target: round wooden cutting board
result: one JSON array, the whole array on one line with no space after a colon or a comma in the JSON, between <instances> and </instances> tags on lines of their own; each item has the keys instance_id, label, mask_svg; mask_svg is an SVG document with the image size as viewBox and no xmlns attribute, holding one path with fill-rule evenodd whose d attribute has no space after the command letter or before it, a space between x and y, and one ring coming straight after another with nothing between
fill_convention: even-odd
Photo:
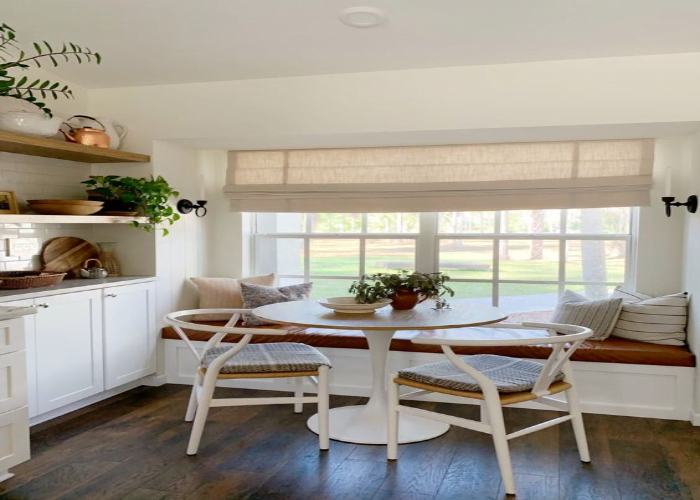
<instances>
[{"instance_id":1,"label":"round wooden cutting board","mask_svg":"<svg viewBox=\"0 0 700 500\"><path fill-rule=\"evenodd\" d=\"M44 248L42 253L42 257L44 264L44 270L53 272L68 273L70 277L78 277L78 269L82 268L86 260L99 257L97 248L87 241L76 237L59 237L50 240Z\"/></svg>"}]
</instances>

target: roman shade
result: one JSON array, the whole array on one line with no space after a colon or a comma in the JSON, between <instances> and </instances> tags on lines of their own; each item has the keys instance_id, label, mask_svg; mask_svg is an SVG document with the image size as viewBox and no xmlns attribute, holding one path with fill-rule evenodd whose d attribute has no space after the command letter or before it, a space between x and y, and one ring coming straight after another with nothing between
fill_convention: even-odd
<instances>
[{"instance_id":1,"label":"roman shade","mask_svg":"<svg viewBox=\"0 0 700 500\"><path fill-rule=\"evenodd\" d=\"M256 151L229 151L226 190L233 210L247 212L411 212L640 206L649 204L654 144L652 139L584 141L401 147Z\"/></svg>"}]
</instances>

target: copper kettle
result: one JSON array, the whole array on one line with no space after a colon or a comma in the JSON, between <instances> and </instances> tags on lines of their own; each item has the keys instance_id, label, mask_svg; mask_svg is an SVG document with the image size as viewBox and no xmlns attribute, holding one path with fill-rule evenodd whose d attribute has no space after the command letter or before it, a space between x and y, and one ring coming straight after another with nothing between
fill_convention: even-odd
<instances>
[{"instance_id":1,"label":"copper kettle","mask_svg":"<svg viewBox=\"0 0 700 500\"><path fill-rule=\"evenodd\" d=\"M103 124L94 118L84 115L76 115L63 122L67 126L71 129L68 131L60 130L63 134L68 142L76 143L88 146L94 146L104 148L109 148L110 144L110 136L105 132L105 128ZM69 121L75 118L82 118L91 120L98 124L103 130L86 126L75 128L71 126Z\"/></svg>"}]
</instances>

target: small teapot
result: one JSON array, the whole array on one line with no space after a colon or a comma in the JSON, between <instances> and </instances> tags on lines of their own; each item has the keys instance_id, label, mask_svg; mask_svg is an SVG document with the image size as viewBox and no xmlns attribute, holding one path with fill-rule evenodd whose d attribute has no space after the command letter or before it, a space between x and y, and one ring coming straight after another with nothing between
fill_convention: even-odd
<instances>
[{"instance_id":1,"label":"small teapot","mask_svg":"<svg viewBox=\"0 0 700 500\"><path fill-rule=\"evenodd\" d=\"M64 124L71 128L68 132L61 130L63 134L68 142L76 143L88 146L94 146L104 148L109 148L110 144L110 137L105 131L104 125L95 119L91 117L83 115L75 115L67 120ZM86 126L75 128L72 127L69 122L75 118L79 118L90 119L94 121L102 127L102 130Z\"/></svg>"},{"instance_id":2,"label":"small teapot","mask_svg":"<svg viewBox=\"0 0 700 500\"><path fill-rule=\"evenodd\" d=\"M109 273L107 269L103 267L101 261L93 258L85 261L84 267L80 269L79 273L81 278L92 279L103 279L107 277ZM95 262L97 264L93 267L89 267L91 262Z\"/></svg>"}]
</instances>

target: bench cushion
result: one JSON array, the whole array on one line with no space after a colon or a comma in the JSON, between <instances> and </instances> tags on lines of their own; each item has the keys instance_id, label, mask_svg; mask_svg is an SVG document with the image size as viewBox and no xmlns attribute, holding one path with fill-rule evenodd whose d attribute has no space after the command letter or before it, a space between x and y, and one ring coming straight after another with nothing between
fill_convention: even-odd
<instances>
[{"instance_id":1,"label":"bench cushion","mask_svg":"<svg viewBox=\"0 0 700 500\"><path fill-rule=\"evenodd\" d=\"M653 344L612 337L602 341L585 341L571 358L575 361L670 366L695 367L695 355L685 347ZM255 336L250 343L281 342L296 342L320 348L368 349L367 341L361 331L337 330L283 326L268 327L284 329L289 333L283 336ZM492 354L519 358L546 359L551 352L550 346L477 347L456 347L452 349L459 355ZM438 345L420 345L411 343L410 339L420 332L414 331L397 331L391 342L391 350L413 352L443 353ZM497 338L512 338L513 330L494 328L460 328L462 329L436 330L435 334L460 338L476 335L482 338L487 335ZM196 341L206 341L214 334L198 331L184 330L190 339ZM180 340L180 338L172 327L167 327L162 330L162 338ZM237 342L241 335L227 335L223 342ZM225 322L200 322L203 324L223 326ZM526 335L528 330L516 330Z\"/></svg>"},{"instance_id":2,"label":"bench cushion","mask_svg":"<svg viewBox=\"0 0 700 500\"><path fill-rule=\"evenodd\" d=\"M499 392L504 393L518 392L531 390L535 385L541 373L543 365L532 361L495 355L475 355L462 357L462 361L480 372L491 380ZM399 377L421 383L464 392L482 392L481 386L476 380L449 361L423 365L397 372ZM564 374L559 372L553 380L558 381L564 379Z\"/></svg>"}]
</instances>

